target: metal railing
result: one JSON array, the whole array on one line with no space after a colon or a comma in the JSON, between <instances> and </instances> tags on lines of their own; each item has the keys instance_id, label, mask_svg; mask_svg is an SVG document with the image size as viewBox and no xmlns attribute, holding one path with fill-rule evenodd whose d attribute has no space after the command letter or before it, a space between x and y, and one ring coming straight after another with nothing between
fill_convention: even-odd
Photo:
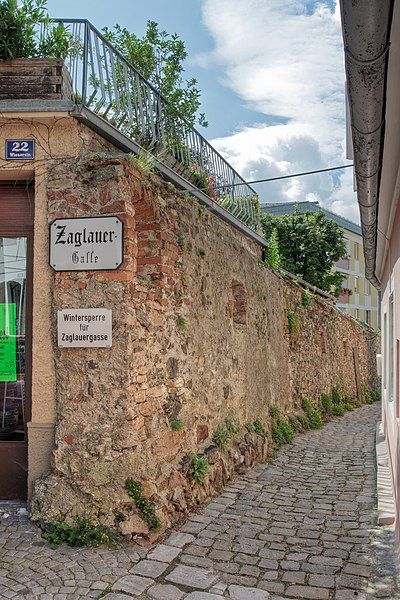
<instances>
[{"instance_id":1,"label":"metal railing","mask_svg":"<svg viewBox=\"0 0 400 600\"><path fill-rule=\"evenodd\" d=\"M259 221L257 194L231 166L191 124L177 113L173 105L158 92L89 21L74 19L55 19L49 26L63 22L71 34L72 48L65 62L72 78L74 102L92 111L167 165L248 226L256 231Z\"/></svg>"}]
</instances>

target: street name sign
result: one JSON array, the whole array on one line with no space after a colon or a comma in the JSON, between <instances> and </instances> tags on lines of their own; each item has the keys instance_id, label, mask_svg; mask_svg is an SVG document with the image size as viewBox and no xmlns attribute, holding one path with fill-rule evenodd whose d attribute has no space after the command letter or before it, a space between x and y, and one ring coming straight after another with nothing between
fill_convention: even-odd
<instances>
[{"instance_id":1,"label":"street name sign","mask_svg":"<svg viewBox=\"0 0 400 600\"><path fill-rule=\"evenodd\" d=\"M103 217L95 217L56 219L50 226L50 265L57 271L115 270L123 263L123 223L117 216L105 216Z\"/></svg>"},{"instance_id":2,"label":"street name sign","mask_svg":"<svg viewBox=\"0 0 400 600\"><path fill-rule=\"evenodd\" d=\"M58 346L65 348L89 347L96 348L111 348L112 344L112 313L111 309L99 308L94 308L76 309L59 309L57 314Z\"/></svg>"}]
</instances>

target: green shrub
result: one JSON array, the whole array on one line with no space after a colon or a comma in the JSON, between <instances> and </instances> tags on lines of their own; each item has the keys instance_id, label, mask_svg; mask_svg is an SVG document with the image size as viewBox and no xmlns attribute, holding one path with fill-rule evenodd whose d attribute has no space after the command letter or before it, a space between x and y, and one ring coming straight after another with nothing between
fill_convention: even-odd
<instances>
[{"instance_id":1,"label":"green shrub","mask_svg":"<svg viewBox=\"0 0 400 600\"><path fill-rule=\"evenodd\" d=\"M281 263L281 259L279 250L279 246L277 229L275 227L272 231L270 236L268 240L268 245L266 253L265 261L265 265L270 268L275 269L279 269Z\"/></svg>"},{"instance_id":2,"label":"green shrub","mask_svg":"<svg viewBox=\"0 0 400 600\"><path fill-rule=\"evenodd\" d=\"M222 449L226 449L230 440L231 436L227 428L223 425L219 425L215 430L212 437L212 441L220 448Z\"/></svg>"},{"instance_id":3,"label":"green shrub","mask_svg":"<svg viewBox=\"0 0 400 600\"><path fill-rule=\"evenodd\" d=\"M72 546L76 546L80 547L85 546L98 547L103 545L112 548L116 548L120 546L122 542L122 537L117 533L112 531L104 525L98 524L94 524L88 520L90 519L77 517L74 519L75 525L69 525L65 522L60 522L56 523L51 526L51 531L44 531L41 537L49 541L51 549L56 549L63 541Z\"/></svg>"},{"instance_id":4,"label":"green shrub","mask_svg":"<svg viewBox=\"0 0 400 600\"><path fill-rule=\"evenodd\" d=\"M299 324L299 320L298 316L296 312L289 309L287 314L289 335L290 334L297 333L299 330L300 325Z\"/></svg>"},{"instance_id":5,"label":"green shrub","mask_svg":"<svg viewBox=\"0 0 400 600\"><path fill-rule=\"evenodd\" d=\"M15 0L2 0L0 4L0 60L6 60L24 57L40 57L65 58L70 51L73 44L73 38L63 23L48 27L51 21L47 13L46 0L23 0L19 3Z\"/></svg>"},{"instance_id":6,"label":"green shrub","mask_svg":"<svg viewBox=\"0 0 400 600\"><path fill-rule=\"evenodd\" d=\"M184 428L184 422L179 419L172 419L170 422L171 429L174 431L182 431Z\"/></svg>"},{"instance_id":7,"label":"green shrub","mask_svg":"<svg viewBox=\"0 0 400 600\"><path fill-rule=\"evenodd\" d=\"M191 462L188 473L198 484L202 484L209 470L209 464L206 458L201 457L194 453L189 453L189 455Z\"/></svg>"},{"instance_id":8,"label":"green shrub","mask_svg":"<svg viewBox=\"0 0 400 600\"><path fill-rule=\"evenodd\" d=\"M285 444L292 443L294 435L294 429L291 423L287 420L280 418L274 420L271 426L271 430L272 438L275 444L278 448Z\"/></svg>"},{"instance_id":9,"label":"green shrub","mask_svg":"<svg viewBox=\"0 0 400 600\"><path fill-rule=\"evenodd\" d=\"M288 419L293 431L302 431L303 428L302 428L296 415L289 415Z\"/></svg>"},{"instance_id":10,"label":"green shrub","mask_svg":"<svg viewBox=\"0 0 400 600\"><path fill-rule=\"evenodd\" d=\"M335 416L344 416L345 412L345 410L342 406L338 405L333 405L332 410L332 415Z\"/></svg>"},{"instance_id":11,"label":"green shrub","mask_svg":"<svg viewBox=\"0 0 400 600\"><path fill-rule=\"evenodd\" d=\"M214 432L212 439L217 446L222 449L226 449L231 438L238 432L239 428L239 423L237 419L231 417L227 417L223 425L219 425Z\"/></svg>"},{"instance_id":12,"label":"green shrub","mask_svg":"<svg viewBox=\"0 0 400 600\"><path fill-rule=\"evenodd\" d=\"M250 423L246 424L246 428L249 432L253 432L260 436L264 437L266 436L266 432L260 420L257 420L252 423Z\"/></svg>"},{"instance_id":13,"label":"green shrub","mask_svg":"<svg viewBox=\"0 0 400 600\"><path fill-rule=\"evenodd\" d=\"M300 301L300 306L304 308L307 308L311 306L313 302L313 300L311 292L307 289L305 289L302 294L301 303Z\"/></svg>"},{"instance_id":14,"label":"green shrub","mask_svg":"<svg viewBox=\"0 0 400 600\"><path fill-rule=\"evenodd\" d=\"M381 392L380 388L376 388L368 391L368 387L364 384L363 383L361 390L362 388L362 394L365 400L366 404L373 404L373 403L381 400Z\"/></svg>"},{"instance_id":15,"label":"green shrub","mask_svg":"<svg viewBox=\"0 0 400 600\"><path fill-rule=\"evenodd\" d=\"M225 419L225 424L226 428L231 436L233 436L238 432L239 428L239 423L237 419L232 417L229 417Z\"/></svg>"},{"instance_id":16,"label":"green shrub","mask_svg":"<svg viewBox=\"0 0 400 600\"><path fill-rule=\"evenodd\" d=\"M313 407L311 401L307 399L303 399L302 404L303 411L305 412L308 420L309 428L314 429L318 429L322 427L323 423L323 418L321 413Z\"/></svg>"},{"instance_id":17,"label":"green shrub","mask_svg":"<svg viewBox=\"0 0 400 600\"><path fill-rule=\"evenodd\" d=\"M376 388L371 391L371 395L375 403L376 402L381 401L381 390L380 388Z\"/></svg>"},{"instance_id":18,"label":"green shrub","mask_svg":"<svg viewBox=\"0 0 400 600\"><path fill-rule=\"evenodd\" d=\"M320 412L316 410L313 410L307 415L310 428L313 429L320 429L323 425L323 418Z\"/></svg>"},{"instance_id":19,"label":"green shrub","mask_svg":"<svg viewBox=\"0 0 400 600\"><path fill-rule=\"evenodd\" d=\"M129 163L133 165L142 175L149 176L155 171L155 157L146 151L144 150L139 150L139 153L137 154L132 153L128 155L128 159Z\"/></svg>"},{"instance_id":20,"label":"green shrub","mask_svg":"<svg viewBox=\"0 0 400 600\"><path fill-rule=\"evenodd\" d=\"M332 389L331 397L332 399L332 403L335 405L340 405L341 403L341 398L340 389L338 386L334 386Z\"/></svg>"},{"instance_id":21,"label":"green shrub","mask_svg":"<svg viewBox=\"0 0 400 600\"><path fill-rule=\"evenodd\" d=\"M279 417L280 415L280 409L277 407L270 407L269 410L269 415L274 418Z\"/></svg>"},{"instance_id":22,"label":"green shrub","mask_svg":"<svg viewBox=\"0 0 400 600\"><path fill-rule=\"evenodd\" d=\"M332 411L332 401L331 397L327 394L323 393L321 397L321 405L323 413L327 416L332 416L333 412Z\"/></svg>"},{"instance_id":23,"label":"green shrub","mask_svg":"<svg viewBox=\"0 0 400 600\"><path fill-rule=\"evenodd\" d=\"M343 397L342 402L343 407L348 411L353 411L354 407L351 397L347 394L346 393Z\"/></svg>"},{"instance_id":24,"label":"green shrub","mask_svg":"<svg viewBox=\"0 0 400 600\"><path fill-rule=\"evenodd\" d=\"M297 419L300 425L301 429L302 430L304 431L310 428L310 425L308 419L306 415L297 415Z\"/></svg>"},{"instance_id":25,"label":"green shrub","mask_svg":"<svg viewBox=\"0 0 400 600\"><path fill-rule=\"evenodd\" d=\"M156 514L156 509L154 503L150 502L147 497L143 493L143 485L132 478L128 478L125 483L125 489L130 497L133 499L136 507L152 530L157 530L161 528L161 521Z\"/></svg>"},{"instance_id":26,"label":"green shrub","mask_svg":"<svg viewBox=\"0 0 400 600\"><path fill-rule=\"evenodd\" d=\"M264 437L266 436L266 432L260 420L257 419L253 424L254 430L257 435Z\"/></svg>"}]
</instances>

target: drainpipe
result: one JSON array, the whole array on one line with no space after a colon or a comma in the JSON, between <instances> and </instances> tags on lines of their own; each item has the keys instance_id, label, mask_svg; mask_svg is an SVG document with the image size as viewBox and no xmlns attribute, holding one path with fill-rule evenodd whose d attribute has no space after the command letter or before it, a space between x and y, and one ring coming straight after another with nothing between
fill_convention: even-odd
<instances>
[{"instance_id":1,"label":"drainpipe","mask_svg":"<svg viewBox=\"0 0 400 600\"><path fill-rule=\"evenodd\" d=\"M364 245L366 277L379 290L380 283L375 274L377 235L378 205L383 150L385 119L385 101L390 32L394 0L340 0L345 57L348 96L350 111L357 191Z\"/></svg>"}]
</instances>

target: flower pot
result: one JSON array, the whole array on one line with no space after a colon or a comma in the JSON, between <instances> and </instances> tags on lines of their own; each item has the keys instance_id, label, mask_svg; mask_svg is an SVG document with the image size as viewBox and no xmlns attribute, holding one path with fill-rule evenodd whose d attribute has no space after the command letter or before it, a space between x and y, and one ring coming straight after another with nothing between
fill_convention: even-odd
<instances>
[{"instance_id":1,"label":"flower pot","mask_svg":"<svg viewBox=\"0 0 400 600\"><path fill-rule=\"evenodd\" d=\"M0 100L72 100L72 81L69 73L61 59L41 58L19 58L6 61L0 61Z\"/></svg>"}]
</instances>

